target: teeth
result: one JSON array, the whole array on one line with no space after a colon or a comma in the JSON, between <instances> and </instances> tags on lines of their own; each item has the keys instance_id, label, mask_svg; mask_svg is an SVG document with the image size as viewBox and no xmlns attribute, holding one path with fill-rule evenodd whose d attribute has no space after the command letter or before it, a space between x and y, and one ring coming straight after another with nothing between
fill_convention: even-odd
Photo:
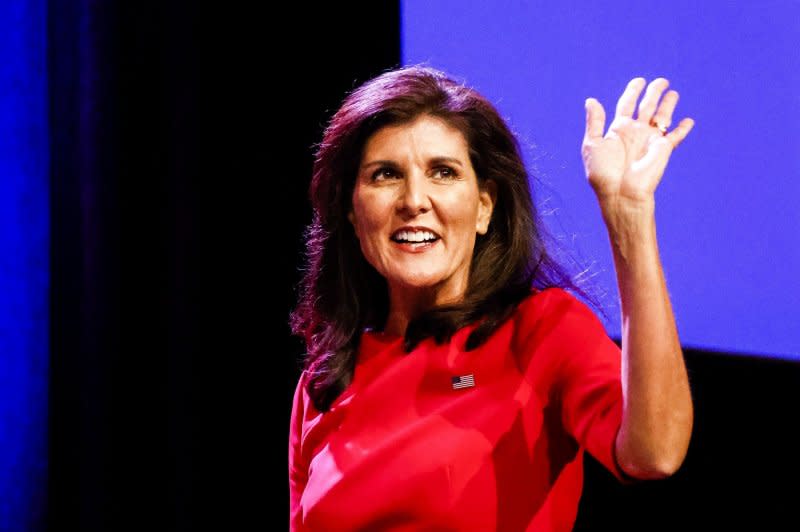
<instances>
[{"instance_id":1,"label":"teeth","mask_svg":"<svg viewBox=\"0 0 800 532\"><path fill-rule=\"evenodd\" d=\"M432 232L426 231L401 231L395 235L395 240L401 241L416 242L421 242L435 240L436 236Z\"/></svg>"}]
</instances>

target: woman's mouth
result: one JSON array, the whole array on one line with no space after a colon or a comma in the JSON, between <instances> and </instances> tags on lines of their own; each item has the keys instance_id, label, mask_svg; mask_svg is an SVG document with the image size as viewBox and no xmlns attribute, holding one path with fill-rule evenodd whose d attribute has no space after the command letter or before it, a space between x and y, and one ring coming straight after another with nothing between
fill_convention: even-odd
<instances>
[{"instance_id":1,"label":"woman's mouth","mask_svg":"<svg viewBox=\"0 0 800 532\"><path fill-rule=\"evenodd\" d=\"M422 251L428 249L441 239L439 235L432 231L426 228L401 228L393 233L390 238L393 242L399 245L402 249L410 251Z\"/></svg>"}]
</instances>

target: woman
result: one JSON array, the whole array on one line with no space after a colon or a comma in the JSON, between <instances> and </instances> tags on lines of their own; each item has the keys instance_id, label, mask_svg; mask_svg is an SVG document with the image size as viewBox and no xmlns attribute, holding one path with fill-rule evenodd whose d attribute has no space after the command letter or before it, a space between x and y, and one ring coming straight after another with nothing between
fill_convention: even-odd
<instances>
[{"instance_id":1,"label":"woman","mask_svg":"<svg viewBox=\"0 0 800 532\"><path fill-rule=\"evenodd\" d=\"M301 299L293 315L293 330L306 338L308 354L295 396L290 426L290 508L292 529L349 530L569 530L573 527L582 485L582 455L586 449L621 480L663 478L675 472L685 458L692 426L692 404L686 371L658 254L654 218L654 193L671 153L694 125L688 118L667 134L678 96L661 77L651 82L636 109L646 80L633 78L618 101L616 116L604 135L605 111L595 99L586 100L586 129L582 152L588 180L597 195L614 254L622 310L622 350L611 341L593 312L569 292L578 290L547 253L516 140L493 106L476 92L427 67L406 67L382 74L352 92L332 118L318 150L311 188L315 217L308 233L308 262Z\"/></svg>"}]
</instances>

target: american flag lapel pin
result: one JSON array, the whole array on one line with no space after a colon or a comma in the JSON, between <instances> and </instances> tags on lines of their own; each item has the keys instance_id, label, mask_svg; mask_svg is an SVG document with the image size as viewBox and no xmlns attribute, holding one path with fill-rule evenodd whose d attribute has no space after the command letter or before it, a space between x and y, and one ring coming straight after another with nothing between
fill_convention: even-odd
<instances>
[{"instance_id":1,"label":"american flag lapel pin","mask_svg":"<svg viewBox=\"0 0 800 532\"><path fill-rule=\"evenodd\" d=\"M463 375L451 377L452 388L455 390L472 387L475 385L474 378L474 374L466 374L468 375Z\"/></svg>"}]
</instances>

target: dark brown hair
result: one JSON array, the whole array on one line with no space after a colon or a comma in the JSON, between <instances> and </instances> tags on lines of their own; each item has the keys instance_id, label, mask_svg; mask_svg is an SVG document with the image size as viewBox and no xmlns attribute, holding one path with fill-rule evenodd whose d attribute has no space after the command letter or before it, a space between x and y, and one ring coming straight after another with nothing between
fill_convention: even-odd
<instances>
[{"instance_id":1,"label":"dark brown hair","mask_svg":"<svg viewBox=\"0 0 800 532\"><path fill-rule=\"evenodd\" d=\"M543 227L533 203L527 174L516 138L492 104L474 90L427 66L410 66L383 73L351 92L331 119L316 152L310 195L315 217L306 232L307 260L298 304L292 315L292 331L305 338L307 349L305 368L310 374L307 390L317 409L325 412L351 381L360 337L365 328L382 329L388 313L388 292L385 280L364 258L348 218L356 175L365 143L370 136L384 126L408 123L422 115L436 116L460 131L467 141L470 159L481 186L491 179L496 185L496 201L488 232L476 238L466 295L459 304L436 308L416 317L407 328L404 345L409 351L427 336L441 342L450 338L459 328L481 319L467 341L467 350L480 346L533 289L561 286L585 295L545 249Z\"/></svg>"}]
</instances>

